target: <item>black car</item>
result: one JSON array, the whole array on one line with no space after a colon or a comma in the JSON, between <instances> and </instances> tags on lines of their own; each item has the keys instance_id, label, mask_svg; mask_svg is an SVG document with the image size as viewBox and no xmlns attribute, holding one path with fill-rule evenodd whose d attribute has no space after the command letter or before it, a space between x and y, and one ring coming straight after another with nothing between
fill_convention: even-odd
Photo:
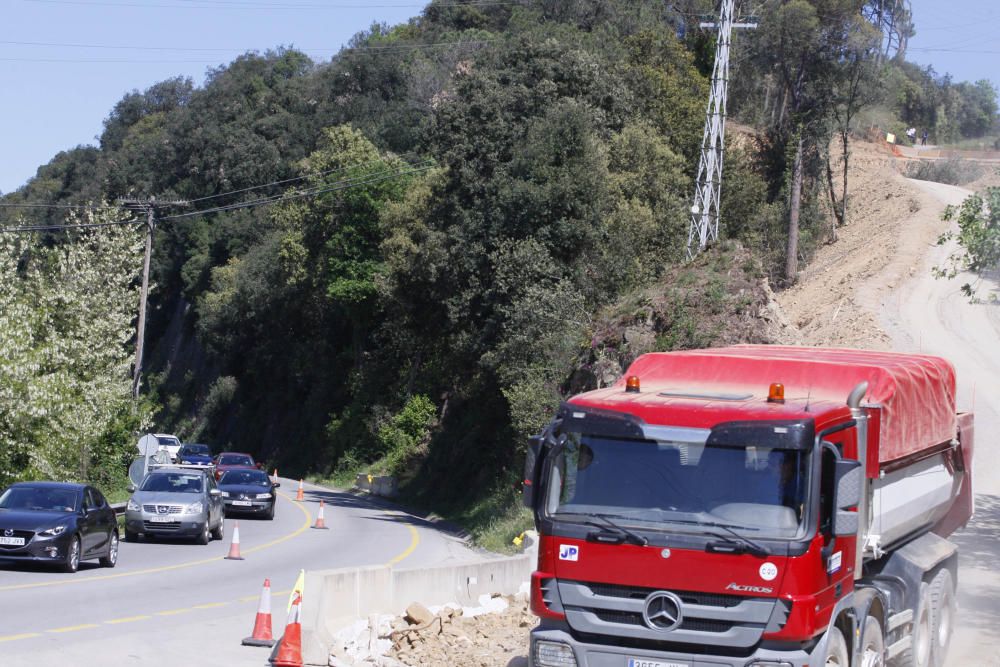
<instances>
[{"instance_id":1,"label":"black car","mask_svg":"<svg viewBox=\"0 0 1000 667\"><path fill-rule=\"evenodd\" d=\"M66 572L77 572L80 561L97 558L103 567L114 567L117 562L119 539L115 514L98 489L80 484L51 482L24 482L11 485L0 496L0 559L30 560L57 564Z\"/></svg>"},{"instance_id":2,"label":"black car","mask_svg":"<svg viewBox=\"0 0 1000 667\"><path fill-rule=\"evenodd\" d=\"M281 485L271 480L265 472L252 469L232 469L223 472L218 483L219 488L222 492L226 513L230 514L240 512L251 513L263 516L268 519L273 519L276 497L275 489Z\"/></svg>"}]
</instances>

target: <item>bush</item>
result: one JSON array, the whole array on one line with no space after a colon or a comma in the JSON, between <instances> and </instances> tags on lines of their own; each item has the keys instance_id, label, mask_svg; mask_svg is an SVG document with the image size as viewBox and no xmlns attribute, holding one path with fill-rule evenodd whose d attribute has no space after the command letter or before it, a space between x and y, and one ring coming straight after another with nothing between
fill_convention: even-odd
<instances>
[{"instance_id":1,"label":"bush","mask_svg":"<svg viewBox=\"0 0 1000 667\"><path fill-rule=\"evenodd\" d=\"M907 164L906 177L954 185L963 185L973 182L985 174L986 169L978 163L959 159L947 159L949 160L926 161L914 161Z\"/></svg>"},{"instance_id":2,"label":"bush","mask_svg":"<svg viewBox=\"0 0 1000 667\"><path fill-rule=\"evenodd\" d=\"M417 452L419 447L429 440L431 428L436 420L436 409L432 401L424 395L414 395L406 404L402 410L379 428L376 439L385 453L378 466L383 473L398 476L406 472L406 464Z\"/></svg>"}]
</instances>

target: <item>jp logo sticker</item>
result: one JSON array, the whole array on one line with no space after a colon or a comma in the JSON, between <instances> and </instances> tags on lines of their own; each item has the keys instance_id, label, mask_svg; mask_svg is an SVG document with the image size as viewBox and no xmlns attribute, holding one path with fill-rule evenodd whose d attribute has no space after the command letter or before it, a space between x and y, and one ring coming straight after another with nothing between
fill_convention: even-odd
<instances>
[{"instance_id":1,"label":"jp logo sticker","mask_svg":"<svg viewBox=\"0 0 1000 667\"><path fill-rule=\"evenodd\" d=\"M772 581L777 577L778 571L777 566L770 562L766 562L759 567L759 574L762 579L766 581Z\"/></svg>"},{"instance_id":2,"label":"jp logo sticker","mask_svg":"<svg viewBox=\"0 0 1000 667\"><path fill-rule=\"evenodd\" d=\"M573 561L578 561L579 553L579 548L574 545L560 545L559 558L560 560Z\"/></svg>"}]
</instances>

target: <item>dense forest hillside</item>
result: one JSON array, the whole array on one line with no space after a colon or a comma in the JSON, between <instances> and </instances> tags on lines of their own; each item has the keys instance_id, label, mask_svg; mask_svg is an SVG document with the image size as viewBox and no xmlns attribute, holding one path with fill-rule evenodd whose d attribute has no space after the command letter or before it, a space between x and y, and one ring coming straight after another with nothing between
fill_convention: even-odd
<instances>
[{"instance_id":1,"label":"dense forest hillside","mask_svg":"<svg viewBox=\"0 0 1000 667\"><path fill-rule=\"evenodd\" d=\"M188 200L191 206L164 211L156 232L145 395L158 429L175 431L185 439L252 452L288 474L330 474L369 466L403 476L409 496L438 507L510 495L525 438L541 426L564 395L610 381L638 352L742 340L768 341L767 285L792 281L787 240L792 201L800 242L790 256L802 261L851 217L829 174L848 158L831 151L831 137L852 131L859 108L881 107L886 127L917 122L960 136L989 133L996 122L996 93L986 85L978 96L949 92L954 84L902 62L879 62L879 34L862 17L863 2L800 0L763 4L760 31L738 38L732 110L758 129L727 153L722 243L691 264L684 263L688 221L714 49L713 33L693 28L711 2L538 0L498 3L438 1L404 26L372 26L329 62L318 64L293 48L247 54L211 72L203 86L179 77L127 95L110 112L98 145L62 152L5 202L99 203L129 195ZM64 219L59 209L3 209L5 224L53 224ZM72 239L54 232L41 240L51 247ZM897 82L886 97L885 77Z\"/></svg>"}]
</instances>

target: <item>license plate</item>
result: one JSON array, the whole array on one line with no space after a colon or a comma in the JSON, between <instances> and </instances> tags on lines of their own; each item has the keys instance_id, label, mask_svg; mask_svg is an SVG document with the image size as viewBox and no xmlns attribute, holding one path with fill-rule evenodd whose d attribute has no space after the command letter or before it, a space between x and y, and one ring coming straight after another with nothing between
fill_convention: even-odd
<instances>
[{"instance_id":1,"label":"license plate","mask_svg":"<svg viewBox=\"0 0 1000 667\"><path fill-rule=\"evenodd\" d=\"M628 658L628 667L690 667L690 664L685 662L665 661L636 658Z\"/></svg>"},{"instance_id":2,"label":"license plate","mask_svg":"<svg viewBox=\"0 0 1000 667\"><path fill-rule=\"evenodd\" d=\"M150 522L155 523L169 523L173 522L173 518L169 516L154 516L150 518Z\"/></svg>"},{"instance_id":3,"label":"license plate","mask_svg":"<svg viewBox=\"0 0 1000 667\"><path fill-rule=\"evenodd\" d=\"M25 543L25 538L21 537L6 537L0 536L0 545L17 546L23 546Z\"/></svg>"},{"instance_id":4,"label":"license plate","mask_svg":"<svg viewBox=\"0 0 1000 667\"><path fill-rule=\"evenodd\" d=\"M235 506L252 506L252 502L248 500L235 500L230 503Z\"/></svg>"}]
</instances>

